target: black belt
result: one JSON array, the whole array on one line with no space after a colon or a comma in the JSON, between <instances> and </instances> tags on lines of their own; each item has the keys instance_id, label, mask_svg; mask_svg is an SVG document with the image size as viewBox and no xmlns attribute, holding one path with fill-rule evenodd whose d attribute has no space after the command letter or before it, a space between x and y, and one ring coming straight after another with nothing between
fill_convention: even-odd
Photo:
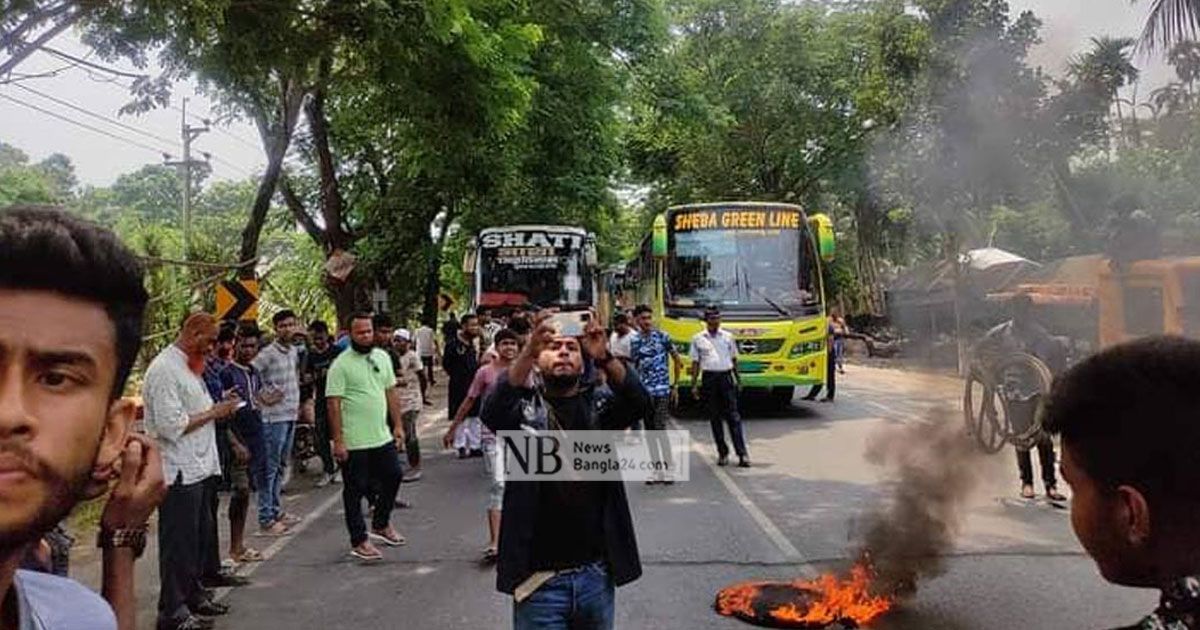
<instances>
[{"instance_id":1,"label":"black belt","mask_svg":"<svg viewBox=\"0 0 1200 630\"><path fill-rule=\"evenodd\" d=\"M732 370L717 371L711 370L705 370L701 372L705 375L711 374L714 375L724 375L731 374Z\"/></svg>"}]
</instances>

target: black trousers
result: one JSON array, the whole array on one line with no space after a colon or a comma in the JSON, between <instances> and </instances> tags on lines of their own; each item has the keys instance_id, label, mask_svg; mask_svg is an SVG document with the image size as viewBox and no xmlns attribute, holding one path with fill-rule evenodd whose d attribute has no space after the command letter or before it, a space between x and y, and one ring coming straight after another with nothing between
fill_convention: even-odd
<instances>
[{"instance_id":1,"label":"black trousers","mask_svg":"<svg viewBox=\"0 0 1200 630\"><path fill-rule=\"evenodd\" d=\"M804 398L806 400L815 400L822 390L827 387L826 399L831 400L835 399L836 387L836 377L837 375L835 354L830 349L826 356L827 367L826 372L826 381L825 386L819 384L812 386L809 392Z\"/></svg>"},{"instance_id":2,"label":"black trousers","mask_svg":"<svg viewBox=\"0 0 1200 630\"><path fill-rule=\"evenodd\" d=\"M191 614L190 608L204 602L208 595L200 583L205 561L202 551L203 543L213 511L208 507L206 488L211 483L207 480L183 485L181 474L168 489L166 496L160 506L158 530L160 593L158 605L158 628L174 628Z\"/></svg>"},{"instance_id":3,"label":"black trousers","mask_svg":"<svg viewBox=\"0 0 1200 630\"><path fill-rule=\"evenodd\" d=\"M383 529L389 525L390 517L401 482L402 470L398 452L394 443L390 442L382 446L370 449L350 450L348 458L343 467L343 496L345 520L352 547L356 547L366 541L368 536L362 510L362 502L365 498L373 507L372 528Z\"/></svg>"},{"instance_id":4,"label":"black trousers","mask_svg":"<svg viewBox=\"0 0 1200 630\"><path fill-rule=\"evenodd\" d=\"M200 556L201 582L220 578L221 568L218 528L219 493L223 480L221 476L214 476L204 480L204 503L207 511L201 521Z\"/></svg>"},{"instance_id":5,"label":"black trousers","mask_svg":"<svg viewBox=\"0 0 1200 630\"><path fill-rule=\"evenodd\" d=\"M433 356L422 356L421 359L424 367L425 379L427 381L427 385L431 386L436 385L436 380L434 376L434 366L435 360Z\"/></svg>"},{"instance_id":6,"label":"black trousers","mask_svg":"<svg viewBox=\"0 0 1200 630\"><path fill-rule=\"evenodd\" d=\"M316 450L322 462L324 474L333 474L338 469L332 451L332 437L329 426L327 410L323 401L316 405L314 417L315 421L316 445Z\"/></svg>"},{"instance_id":7,"label":"black trousers","mask_svg":"<svg viewBox=\"0 0 1200 630\"><path fill-rule=\"evenodd\" d=\"M1036 444L1043 483L1048 488L1056 486L1056 475L1055 471L1056 461L1056 455L1052 440L1047 436ZM1023 485L1033 485L1033 473L1031 452L1027 450L1017 449L1016 453L1021 481Z\"/></svg>"},{"instance_id":8,"label":"black trousers","mask_svg":"<svg viewBox=\"0 0 1200 630\"><path fill-rule=\"evenodd\" d=\"M728 424L735 452L740 456L747 456L747 452L740 415L738 410L737 389L732 372L704 372L701 381L702 391L708 404L712 434L718 450L718 455L723 457L728 455L729 449L724 437L724 425Z\"/></svg>"}]
</instances>

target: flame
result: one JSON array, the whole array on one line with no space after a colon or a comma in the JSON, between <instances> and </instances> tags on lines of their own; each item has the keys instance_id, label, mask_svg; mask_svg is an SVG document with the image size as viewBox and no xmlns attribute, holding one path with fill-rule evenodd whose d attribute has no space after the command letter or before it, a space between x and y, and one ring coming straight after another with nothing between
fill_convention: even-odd
<instances>
[{"instance_id":1,"label":"flame","mask_svg":"<svg viewBox=\"0 0 1200 630\"><path fill-rule=\"evenodd\" d=\"M730 586L718 593L716 607L718 614L790 627L803 626L823 626L836 622L852 621L856 625L868 624L892 608L896 600L891 597L876 595L871 592L872 571L867 565L860 563L851 568L849 576L826 574L812 580L796 580L786 583L760 582L748 582ZM762 618L763 605L759 601L766 587L789 586L796 595L796 602L766 603L766 619ZM799 597L803 593L808 597Z\"/></svg>"}]
</instances>

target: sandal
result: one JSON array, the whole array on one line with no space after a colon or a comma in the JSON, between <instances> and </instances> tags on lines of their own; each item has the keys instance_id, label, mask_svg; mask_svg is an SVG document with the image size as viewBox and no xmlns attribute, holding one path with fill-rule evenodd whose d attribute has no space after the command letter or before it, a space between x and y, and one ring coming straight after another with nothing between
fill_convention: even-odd
<instances>
[{"instance_id":1,"label":"sandal","mask_svg":"<svg viewBox=\"0 0 1200 630\"><path fill-rule=\"evenodd\" d=\"M1022 486L1021 492L1020 496L1024 499L1035 499L1035 493L1033 485L1027 484Z\"/></svg>"},{"instance_id":2,"label":"sandal","mask_svg":"<svg viewBox=\"0 0 1200 630\"><path fill-rule=\"evenodd\" d=\"M233 558L238 563L245 563L260 562L265 559L261 552L252 548L247 548Z\"/></svg>"},{"instance_id":3,"label":"sandal","mask_svg":"<svg viewBox=\"0 0 1200 630\"><path fill-rule=\"evenodd\" d=\"M1054 501L1063 501L1067 500L1067 497L1058 492L1054 486L1047 488L1046 493L1047 498Z\"/></svg>"},{"instance_id":4,"label":"sandal","mask_svg":"<svg viewBox=\"0 0 1200 630\"><path fill-rule=\"evenodd\" d=\"M493 562L497 560L498 554L498 550L494 547L488 546L485 550L483 556L483 562Z\"/></svg>"}]
</instances>

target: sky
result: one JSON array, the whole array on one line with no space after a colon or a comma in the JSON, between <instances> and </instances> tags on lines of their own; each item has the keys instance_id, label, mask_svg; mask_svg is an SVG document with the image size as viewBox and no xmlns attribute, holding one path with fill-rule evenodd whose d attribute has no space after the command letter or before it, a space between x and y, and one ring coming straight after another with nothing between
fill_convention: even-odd
<instances>
[{"instance_id":1,"label":"sky","mask_svg":"<svg viewBox=\"0 0 1200 630\"><path fill-rule=\"evenodd\" d=\"M66 154L73 161L80 184L100 186L110 185L120 174L134 171L146 164L162 163L164 151L175 160L181 159L181 98L188 97L188 111L204 118L212 103L189 82L175 86L171 107L135 116L119 116L118 109L130 100L127 88L99 73L78 68L62 68L69 64L42 51L32 56L17 69L27 75L62 69L56 75L0 85L0 141L15 145L37 161L55 152ZM1096 35L1136 36L1140 31L1150 0L1009 0L1014 13L1031 9L1043 20L1042 43L1031 55L1031 61L1055 75L1061 74L1069 58L1087 48L1089 38ZM211 153L214 180L242 179L256 174L265 164L256 129L244 120L213 129L193 142L194 151ZM1157 60L1139 56L1135 61L1143 70L1144 81L1140 88L1142 95L1172 79L1169 68ZM81 57L89 52L70 31L53 40L52 46ZM64 121L7 100L16 99L116 135L120 140ZM25 87L137 130L117 126L30 92ZM140 72L127 63L106 64L132 72ZM189 117L189 125L200 125L202 121ZM156 73L156 67L141 72Z\"/></svg>"}]
</instances>

